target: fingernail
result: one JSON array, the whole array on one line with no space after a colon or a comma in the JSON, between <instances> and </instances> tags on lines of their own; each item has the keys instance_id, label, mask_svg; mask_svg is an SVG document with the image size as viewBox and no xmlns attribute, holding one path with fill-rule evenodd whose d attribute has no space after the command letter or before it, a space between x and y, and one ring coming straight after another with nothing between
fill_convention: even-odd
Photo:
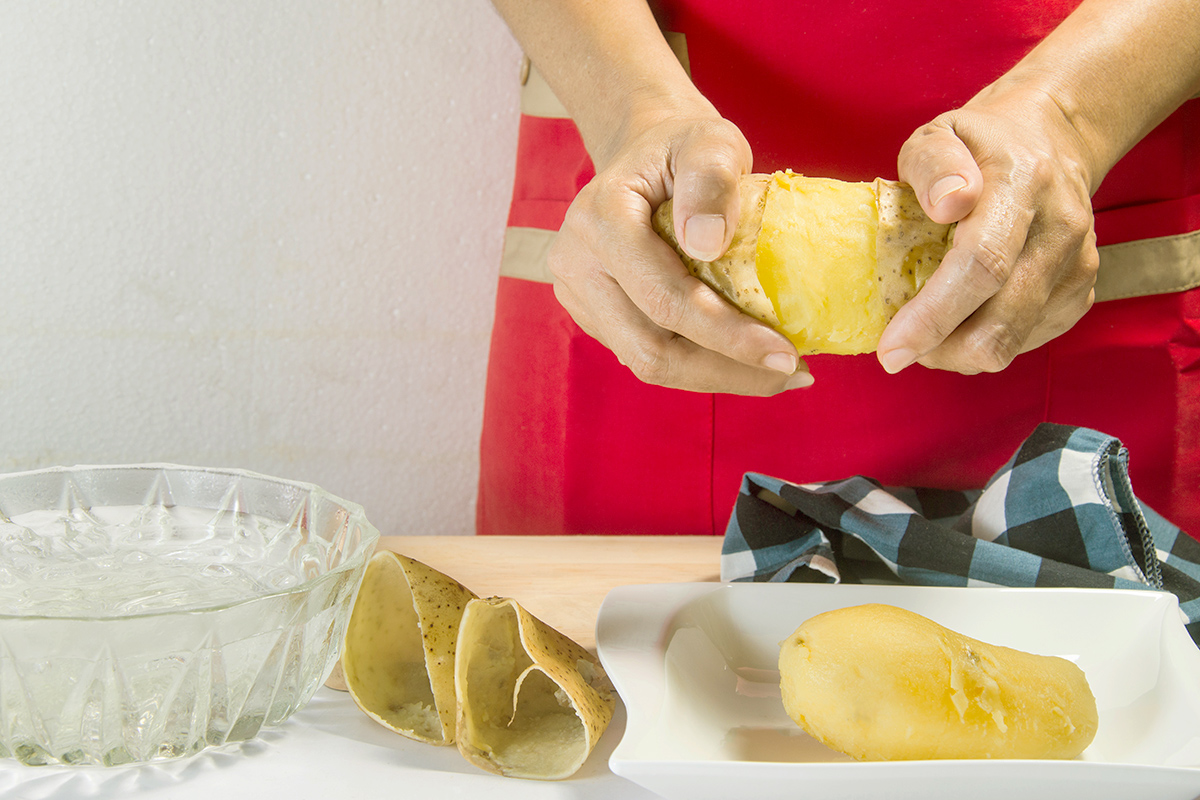
<instances>
[{"instance_id":1,"label":"fingernail","mask_svg":"<svg viewBox=\"0 0 1200 800\"><path fill-rule=\"evenodd\" d=\"M788 390L811 387L815 381L814 377L807 371L796 372L785 384L784 391Z\"/></svg>"},{"instance_id":2,"label":"fingernail","mask_svg":"<svg viewBox=\"0 0 1200 800\"><path fill-rule=\"evenodd\" d=\"M763 361L764 365L769 368L788 375L792 375L796 371L798 364L797 358L789 353L781 352L769 354Z\"/></svg>"},{"instance_id":3,"label":"fingernail","mask_svg":"<svg viewBox=\"0 0 1200 800\"><path fill-rule=\"evenodd\" d=\"M948 196L963 189L967 186L967 180L959 174L952 174L939 179L930 187L930 198L931 206L936 206L944 199Z\"/></svg>"},{"instance_id":4,"label":"fingernail","mask_svg":"<svg viewBox=\"0 0 1200 800\"><path fill-rule=\"evenodd\" d=\"M691 217L685 222L684 239L684 250L694 258L704 261L712 261L720 256L724 244L725 232L725 220L721 215L699 214Z\"/></svg>"},{"instance_id":5,"label":"fingernail","mask_svg":"<svg viewBox=\"0 0 1200 800\"><path fill-rule=\"evenodd\" d=\"M897 373L916 361L917 355L915 352L906 348L898 348L896 349L879 353L878 357L880 362L886 371L891 374Z\"/></svg>"}]
</instances>

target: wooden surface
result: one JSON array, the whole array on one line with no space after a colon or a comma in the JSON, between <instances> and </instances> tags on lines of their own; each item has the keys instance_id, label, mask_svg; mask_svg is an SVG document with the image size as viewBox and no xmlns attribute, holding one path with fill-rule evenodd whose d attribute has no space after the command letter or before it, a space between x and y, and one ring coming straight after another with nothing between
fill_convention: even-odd
<instances>
[{"instance_id":1,"label":"wooden surface","mask_svg":"<svg viewBox=\"0 0 1200 800\"><path fill-rule=\"evenodd\" d=\"M444 536L382 537L379 547L398 552L448 574L479 595L511 597L536 616L594 652L597 612L607 592L618 585L719 580L720 536L682 536L448 537Z\"/></svg>"}]
</instances>

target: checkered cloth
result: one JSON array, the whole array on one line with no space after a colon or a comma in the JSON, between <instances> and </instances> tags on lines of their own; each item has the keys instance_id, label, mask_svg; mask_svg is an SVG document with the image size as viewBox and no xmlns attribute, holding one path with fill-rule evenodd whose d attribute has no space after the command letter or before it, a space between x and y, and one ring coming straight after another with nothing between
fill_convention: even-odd
<instances>
[{"instance_id":1,"label":"checkered cloth","mask_svg":"<svg viewBox=\"0 0 1200 800\"><path fill-rule=\"evenodd\" d=\"M967 491L886 487L860 476L828 483L799 485L748 472L725 535L721 567L723 581L763 581L881 583L951 586L1081 587L1166 590L1177 595L1191 637L1200 644L1200 544L1136 499L1128 476L1128 452L1116 438L1085 428L1047 424L1040 425L984 489Z\"/></svg>"}]
</instances>

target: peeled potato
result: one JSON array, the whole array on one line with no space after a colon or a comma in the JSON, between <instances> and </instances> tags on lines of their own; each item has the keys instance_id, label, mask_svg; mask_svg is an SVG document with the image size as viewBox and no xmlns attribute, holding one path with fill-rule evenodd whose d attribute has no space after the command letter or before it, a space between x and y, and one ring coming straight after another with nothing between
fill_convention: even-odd
<instances>
[{"instance_id":1,"label":"peeled potato","mask_svg":"<svg viewBox=\"0 0 1200 800\"><path fill-rule=\"evenodd\" d=\"M465 607L476 595L451 578L423 564L393 552L378 552L369 563L346 630L342 659L343 680L355 703L369 716L391 730L420 741L443 745L454 743L457 705L454 684L454 663L460 621Z\"/></svg>"},{"instance_id":2,"label":"peeled potato","mask_svg":"<svg viewBox=\"0 0 1200 800\"><path fill-rule=\"evenodd\" d=\"M870 604L826 612L808 620L782 643L779 664L784 707L790 717L810 735L832 748L861 760L964 759L1072 759L1091 743L1098 726L1097 706L1083 671L1063 658L1036 655L971 639L912 612L887 605Z\"/></svg>"},{"instance_id":3,"label":"peeled potato","mask_svg":"<svg viewBox=\"0 0 1200 800\"><path fill-rule=\"evenodd\" d=\"M672 201L661 204L652 218L656 232L676 249L689 271L745 312L784 333L803 355L820 353L851 354L875 351L884 328L901 306L914 296L940 263L950 244L952 226L932 222L924 213L909 186L880 178L871 183L851 183L778 172L744 176L741 181L741 210L730 249L715 262L698 261L684 254L675 236Z\"/></svg>"},{"instance_id":4,"label":"peeled potato","mask_svg":"<svg viewBox=\"0 0 1200 800\"><path fill-rule=\"evenodd\" d=\"M469 602L460 627L455 679L458 698L458 748L469 761L489 771L512 777L553 780L567 777L579 770L610 721L616 704L612 688L598 660L584 648L536 618L510 598L489 598Z\"/></svg>"}]
</instances>

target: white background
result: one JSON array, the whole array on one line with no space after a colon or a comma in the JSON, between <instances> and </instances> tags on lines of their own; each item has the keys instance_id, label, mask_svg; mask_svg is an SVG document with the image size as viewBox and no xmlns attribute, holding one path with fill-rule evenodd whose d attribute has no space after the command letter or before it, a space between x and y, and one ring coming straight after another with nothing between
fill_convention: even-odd
<instances>
[{"instance_id":1,"label":"white background","mask_svg":"<svg viewBox=\"0 0 1200 800\"><path fill-rule=\"evenodd\" d=\"M241 468L314 483L362 505L384 534L465 534L473 532L479 434L489 330L512 175L518 113L519 48L487 0L128 0L91 3L62 0L25 0L0 6L0 472L54 465L160 461Z\"/></svg>"}]
</instances>

